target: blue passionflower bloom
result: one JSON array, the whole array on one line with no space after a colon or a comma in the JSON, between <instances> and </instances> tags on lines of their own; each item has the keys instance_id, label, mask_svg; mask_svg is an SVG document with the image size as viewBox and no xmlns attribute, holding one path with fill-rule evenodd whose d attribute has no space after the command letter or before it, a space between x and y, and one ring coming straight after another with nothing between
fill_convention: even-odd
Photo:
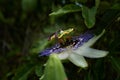
<instances>
[{"instance_id":1,"label":"blue passionflower bloom","mask_svg":"<svg viewBox=\"0 0 120 80\"><path fill-rule=\"evenodd\" d=\"M103 32L97 36L91 33L92 32L87 32L79 36L74 37L73 36L71 40L66 40L65 44L63 45L59 43L55 44L53 47L43 50L45 51L40 52L40 56L44 56L45 55L47 56L54 53L58 54L58 56L61 60L68 59L74 64L77 66L84 68L89 66L88 65L84 57L93 58L100 58L106 56L108 53L108 51L99 50L91 48L89 47L91 46L103 35L105 31L103 29Z\"/></svg>"},{"instance_id":2,"label":"blue passionflower bloom","mask_svg":"<svg viewBox=\"0 0 120 80\"><path fill-rule=\"evenodd\" d=\"M62 48L59 43L57 45L56 43L53 47L45 49L44 51L40 52L40 56L47 56L51 54L52 53L59 53L64 51L65 49L66 48Z\"/></svg>"}]
</instances>

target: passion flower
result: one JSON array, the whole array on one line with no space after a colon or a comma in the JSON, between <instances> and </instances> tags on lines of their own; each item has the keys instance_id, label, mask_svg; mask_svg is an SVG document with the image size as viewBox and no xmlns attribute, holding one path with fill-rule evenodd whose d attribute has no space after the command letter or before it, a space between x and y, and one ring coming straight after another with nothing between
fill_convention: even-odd
<instances>
[{"instance_id":1,"label":"passion flower","mask_svg":"<svg viewBox=\"0 0 120 80\"><path fill-rule=\"evenodd\" d=\"M100 50L91 48L92 45L104 34L105 30L103 30L102 33L101 33L97 36L90 32L86 32L86 33L79 35L81 36L72 37L71 39L67 39L66 37L66 39L64 43L65 44L62 44L58 43L53 46L50 48L45 49L44 51L40 52L40 56L47 56L51 54L58 54L58 57L62 60L68 59L69 60L74 64L77 66L84 68L89 66L88 65L84 57L93 58L100 58L106 56L108 53L108 51Z\"/></svg>"}]
</instances>

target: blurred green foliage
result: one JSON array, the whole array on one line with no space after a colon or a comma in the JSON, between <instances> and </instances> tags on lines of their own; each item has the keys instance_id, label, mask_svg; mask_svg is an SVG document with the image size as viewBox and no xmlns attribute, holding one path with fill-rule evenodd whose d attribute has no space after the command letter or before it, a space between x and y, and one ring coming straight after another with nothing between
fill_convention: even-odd
<instances>
[{"instance_id":1,"label":"blurred green foliage","mask_svg":"<svg viewBox=\"0 0 120 80\"><path fill-rule=\"evenodd\" d=\"M58 54L51 54L49 57L49 58L46 64L45 70L43 75L43 79L39 79L42 80L67 80L67 78L62 64L60 60L57 55Z\"/></svg>"},{"instance_id":2,"label":"blurred green foliage","mask_svg":"<svg viewBox=\"0 0 120 80\"><path fill-rule=\"evenodd\" d=\"M120 0L81 0L42 0L0 0L0 42L1 46L0 53L0 79L3 80L39 80L39 77L43 76L42 75L44 70L44 66L43 66L48 58L49 57L40 57L39 58L38 53L51 45L47 40L48 36L57 30L62 29L74 28L75 30L74 35L79 35L79 34L88 30L94 30L95 34L100 33L102 29L106 29L106 33L105 34L93 47L104 50L108 50L110 52L108 56L104 58L96 60L97 59L87 59L89 63L89 65L88 69L84 70L85 69L80 69L69 62L63 63L64 65L65 71L67 75L69 80L81 80L79 79L86 80L120 80L120 41L120 6Z\"/></svg>"}]
</instances>

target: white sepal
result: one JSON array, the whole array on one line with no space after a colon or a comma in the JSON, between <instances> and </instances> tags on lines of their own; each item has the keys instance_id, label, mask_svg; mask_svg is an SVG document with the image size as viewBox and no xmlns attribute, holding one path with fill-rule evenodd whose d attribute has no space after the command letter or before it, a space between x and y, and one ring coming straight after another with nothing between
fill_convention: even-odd
<instances>
[{"instance_id":1,"label":"white sepal","mask_svg":"<svg viewBox=\"0 0 120 80\"><path fill-rule=\"evenodd\" d=\"M65 52L63 52L59 54L58 53L58 57L62 60L63 60L67 59L70 53L69 54L66 50Z\"/></svg>"},{"instance_id":2,"label":"white sepal","mask_svg":"<svg viewBox=\"0 0 120 80\"><path fill-rule=\"evenodd\" d=\"M108 51L99 50L87 47L81 47L76 50L74 50L74 52L82 56L84 56L90 58L98 58L106 56L108 53Z\"/></svg>"},{"instance_id":3,"label":"white sepal","mask_svg":"<svg viewBox=\"0 0 120 80\"><path fill-rule=\"evenodd\" d=\"M82 46L87 47L89 47L93 45L104 33L106 31L104 30L101 32L102 33L97 36L95 36L92 38L87 42L82 45Z\"/></svg>"},{"instance_id":4,"label":"white sepal","mask_svg":"<svg viewBox=\"0 0 120 80\"><path fill-rule=\"evenodd\" d=\"M72 63L79 67L85 68L89 66L88 65L86 61L83 56L81 56L75 53L71 54L70 54L68 58Z\"/></svg>"}]
</instances>

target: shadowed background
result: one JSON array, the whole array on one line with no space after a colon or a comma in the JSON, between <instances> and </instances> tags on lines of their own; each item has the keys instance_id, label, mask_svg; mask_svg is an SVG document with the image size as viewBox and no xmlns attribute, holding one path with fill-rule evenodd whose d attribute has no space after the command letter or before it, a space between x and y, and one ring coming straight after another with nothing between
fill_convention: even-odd
<instances>
[{"instance_id":1,"label":"shadowed background","mask_svg":"<svg viewBox=\"0 0 120 80\"><path fill-rule=\"evenodd\" d=\"M48 58L49 57L40 57L39 58L38 53L46 48L51 46L48 41L48 38L51 34L60 29L64 29L73 28L75 29L73 35L80 35L80 34L89 30L94 30L95 34L96 34L100 33L104 28L106 31L103 37L99 40L98 40L96 44L91 47L93 47L98 49L107 50L110 52L108 56L100 59L90 59L86 58L88 62L89 66L86 70L79 68L75 66L71 63L69 62L63 63L64 65L65 71L67 75L69 80L120 80L120 1L118 0L102 0L99 2L92 0L37 0L0 0L0 55L0 79L3 80L39 80L39 78L43 74L44 68L43 64L45 63ZM81 5L83 5L82 9Z\"/></svg>"}]
</instances>

